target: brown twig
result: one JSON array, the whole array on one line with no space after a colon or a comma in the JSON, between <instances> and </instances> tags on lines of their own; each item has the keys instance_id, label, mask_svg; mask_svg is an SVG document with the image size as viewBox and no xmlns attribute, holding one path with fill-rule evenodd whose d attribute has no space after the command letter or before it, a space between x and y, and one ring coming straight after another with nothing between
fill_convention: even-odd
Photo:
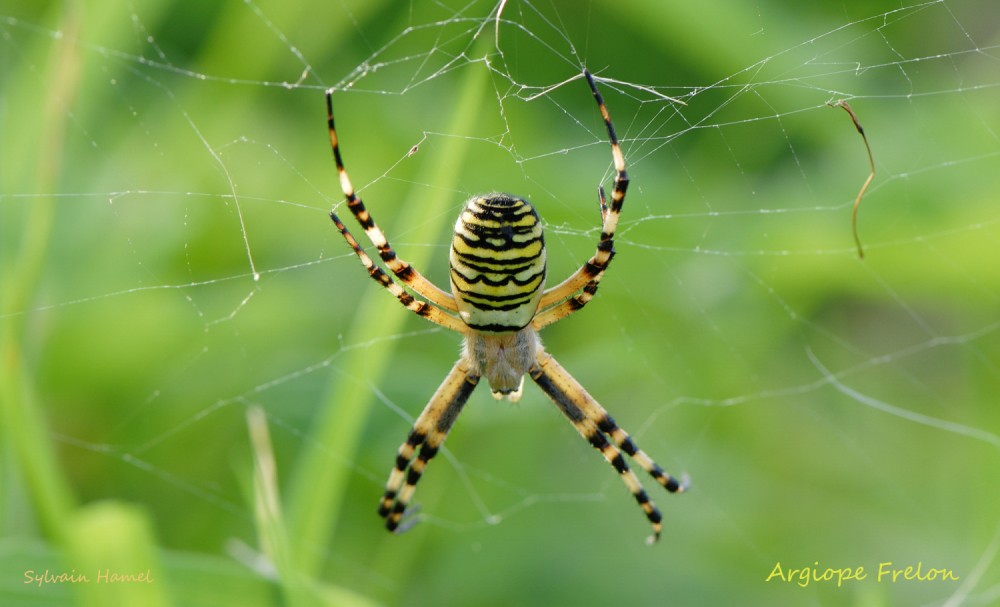
<instances>
[{"instance_id":1,"label":"brown twig","mask_svg":"<svg viewBox=\"0 0 1000 607\"><path fill-rule=\"evenodd\" d=\"M875 175L875 167L872 152L867 138L865 132L852 108L845 100L839 100L832 103L827 103L832 107L841 107L848 113L857 131L862 137L868 156L870 168L870 173L857 194L852 213L852 231L860 260L864 258L864 252L857 229L857 216L860 203Z\"/></svg>"}]
</instances>

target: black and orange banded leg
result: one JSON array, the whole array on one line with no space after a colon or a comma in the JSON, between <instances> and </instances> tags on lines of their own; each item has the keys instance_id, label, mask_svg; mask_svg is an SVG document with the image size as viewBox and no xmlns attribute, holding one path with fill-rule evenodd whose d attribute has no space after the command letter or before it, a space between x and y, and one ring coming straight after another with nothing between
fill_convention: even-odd
<instances>
[{"instance_id":1,"label":"black and orange banded leg","mask_svg":"<svg viewBox=\"0 0 1000 607\"><path fill-rule=\"evenodd\" d=\"M636 445L634 441L560 364L549 354L541 351L536 358L536 362L529 371L530 376L567 417L577 430L593 447L599 451L618 473L653 527L653 535L649 539L650 544L658 540L662 530L662 515L626 462L622 452L630 457L662 486L672 493L679 493L687 489L687 482L681 482L667 473Z\"/></svg>"},{"instance_id":2,"label":"black and orange banded leg","mask_svg":"<svg viewBox=\"0 0 1000 607\"><path fill-rule=\"evenodd\" d=\"M377 513L386 520L386 527L391 531L403 531L407 529L406 525L401 526L405 512L411 501L416 486L429 462L437 453L451 428L479 381L479 376L471 372L465 360L458 361L439 387L417 419L406 440L399 448L394 467L390 474Z\"/></svg>"},{"instance_id":3,"label":"black and orange banded leg","mask_svg":"<svg viewBox=\"0 0 1000 607\"><path fill-rule=\"evenodd\" d=\"M401 287L365 253L355 238L336 213L331 211L329 215L345 240L360 260L368 272L370 277L395 296L402 305L419 316L444 327L460 333L466 332L468 328L462 321L448 314L426 302L415 298Z\"/></svg>"},{"instance_id":4,"label":"black and orange banded leg","mask_svg":"<svg viewBox=\"0 0 1000 607\"><path fill-rule=\"evenodd\" d=\"M584 74L604 121L610 142L615 173L610 203L605 198L603 187L599 189L599 199L602 218L602 229L594 255L569 278L544 292L539 305L542 311L532 320L532 327L538 330L575 312L589 303L596 293L603 275L614 255L614 238L629 183L625 161L610 114L591 74L585 70Z\"/></svg>"},{"instance_id":5,"label":"black and orange banded leg","mask_svg":"<svg viewBox=\"0 0 1000 607\"><path fill-rule=\"evenodd\" d=\"M407 262L398 257L391 245L366 208L362 200L356 193L344 165L339 145L339 140L335 127L332 99L332 93L329 89L326 93L327 119L330 143L338 174L339 181L349 209L379 252L379 256L386 265L401 282L436 305L452 312L458 311L453 296L439 288L427 279ZM340 220L334 215L335 222Z\"/></svg>"}]
</instances>

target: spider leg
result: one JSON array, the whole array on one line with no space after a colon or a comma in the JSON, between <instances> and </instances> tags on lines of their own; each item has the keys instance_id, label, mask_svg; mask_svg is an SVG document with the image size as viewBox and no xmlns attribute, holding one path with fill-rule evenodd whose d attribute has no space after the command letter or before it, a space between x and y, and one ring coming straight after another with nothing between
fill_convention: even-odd
<instances>
[{"instance_id":1,"label":"spider leg","mask_svg":"<svg viewBox=\"0 0 1000 607\"><path fill-rule=\"evenodd\" d=\"M390 531L403 530L400 525L415 490L416 485L428 464L445 440L450 429L479 381L479 375L473 373L464 358L457 362L441 384L417 419L406 440L399 448L394 467L388 479L385 492L380 502L378 512L386 521L386 526Z\"/></svg>"},{"instance_id":2,"label":"spider leg","mask_svg":"<svg viewBox=\"0 0 1000 607\"><path fill-rule=\"evenodd\" d=\"M438 306L457 313L457 306L452 295L436 286L404 260L398 257L383 233L367 210L362 200L355 192L343 163L334 122L332 99L332 91L328 90L326 96L328 127L331 146L340 182L348 207L371 241L376 247L382 260L399 280L422 296Z\"/></svg>"},{"instance_id":3,"label":"spider leg","mask_svg":"<svg viewBox=\"0 0 1000 607\"><path fill-rule=\"evenodd\" d=\"M595 253L587 262L565 281L549 289L543 294L539 306L540 311L532 321L532 326L538 330L571 314L585 306L595 295L600 281L614 254L614 237L629 183L625 162L609 112L591 74L585 69L584 73L604 120L611 145L615 174L610 204L605 201L603 188L598 189L602 216L602 230Z\"/></svg>"},{"instance_id":4,"label":"spider leg","mask_svg":"<svg viewBox=\"0 0 1000 607\"><path fill-rule=\"evenodd\" d=\"M628 433L618 426L603 407L548 353L538 352L536 361L529 371L531 377L569 419L577 430L615 469L642 509L653 528L653 535L649 539L650 544L658 540L662 529L662 515L625 461L622 451L672 494L687 490L687 483L679 481L667 473L636 445Z\"/></svg>"},{"instance_id":5,"label":"spider leg","mask_svg":"<svg viewBox=\"0 0 1000 607\"><path fill-rule=\"evenodd\" d=\"M331 211L330 216L344 238L358 257L372 278L396 297L402 305L416 314L442 326L464 334L469 329L463 322L424 301L416 299L402 288L365 253L355 238L335 213Z\"/></svg>"}]
</instances>

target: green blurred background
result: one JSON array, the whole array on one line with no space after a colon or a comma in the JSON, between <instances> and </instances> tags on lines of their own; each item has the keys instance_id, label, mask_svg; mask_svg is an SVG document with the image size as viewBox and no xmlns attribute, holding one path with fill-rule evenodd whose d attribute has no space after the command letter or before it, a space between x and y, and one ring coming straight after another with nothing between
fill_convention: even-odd
<instances>
[{"instance_id":1,"label":"green blurred background","mask_svg":"<svg viewBox=\"0 0 1000 607\"><path fill-rule=\"evenodd\" d=\"M0 205L3 369L0 486L0 603L7 605L597 605L979 605L1000 603L1000 411L1000 205L1000 5L969 0L796 3L781 1L505 2L499 24L493 2L65 1L4 0L0 6ZM325 215L342 202L326 139L322 90L332 85L345 158L352 178L400 254L445 286L448 232L466 196L499 188L532 199L546 223L552 284L590 255L598 234L597 185L610 183L610 157L598 114L579 72L582 63L599 76L633 176L613 266L591 306L542 334L550 350L665 469L692 476L692 492L671 497L643 479L666 517L663 541L647 547L648 524L611 470L533 386L516 407L477 392L415 494L424 522L400 537L385 533L374 511L397 446L457 355L459 339L408 313L368 279ZM858 261L851 236L850 207L868 171L864 147L845 113L824 104L848 98L871 139L878 173L859 213L866 260ZM846 583L766 580L779 562L784 568L866 568L868 579ZM883 562L952 570L958 581L876 580ZM98 571L151 572L154 583L96 584ZM89 576L90 582L25 583L45 571Z\"/></svg>"}]
</instances>

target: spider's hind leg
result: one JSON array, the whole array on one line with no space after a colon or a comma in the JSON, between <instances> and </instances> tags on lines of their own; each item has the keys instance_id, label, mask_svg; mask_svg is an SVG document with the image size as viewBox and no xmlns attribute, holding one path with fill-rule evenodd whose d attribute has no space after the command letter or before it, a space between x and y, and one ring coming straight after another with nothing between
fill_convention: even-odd
<instances>
[{"instance_id":1,"label":"spider's hind leg","mask_svg":"<svg viewBox=\"0 0 1000 607\"><path fill-rule=\"evenodd\" d=\"M406 441L399 447L395 465L390 474L378 511L380 516L386 520L386 526L390 531L401 532L409 528L413 522L404 522L403 519L416 487L428 463L436 454L466 402L478 383L479 376L470 372L467 362L463 358L454 366L417 419Z\"/></svg>"},{"instance_id":2,"label":"spider's hind leg","mask_svg":"<svg viewBox=\"0 0 1000 607\"><path fill-rule=\"evenodd\" d=\"M627 455L670 493L681 493L689 487L686 479L679 480L667 473L636 445L632 438L618 426L603 407L550 355L539 351L535 365L528 371L531 377L554 403L560 408L577 430L615 469L645 514L653 528L653 534L649 539L650 544L658 540L662 529L662 516L634 473L628 466L621 452Z\"/></svg>"}]
</instances>

